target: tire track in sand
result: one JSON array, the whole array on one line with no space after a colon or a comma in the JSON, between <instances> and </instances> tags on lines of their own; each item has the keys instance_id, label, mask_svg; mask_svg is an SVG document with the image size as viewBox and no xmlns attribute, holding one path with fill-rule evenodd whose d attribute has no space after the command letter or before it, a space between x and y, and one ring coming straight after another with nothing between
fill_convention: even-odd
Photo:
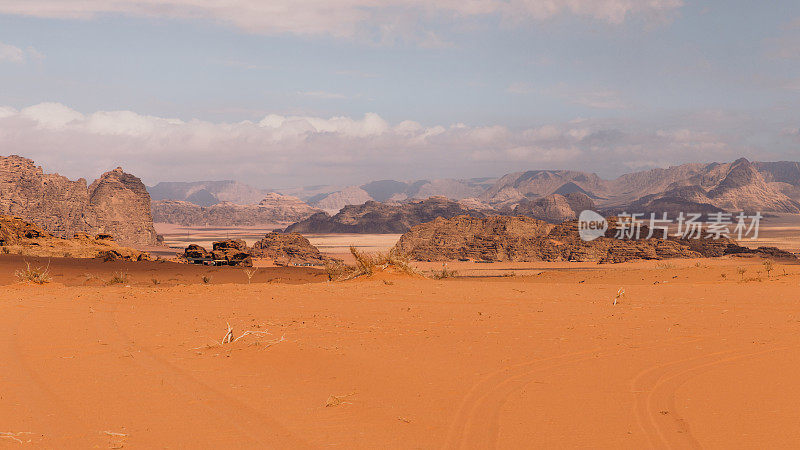
<instances>
[{"instance_id":1,"label":"tire track in sand","mask_svg":"<svg viewBox=\"0 0 800 450\"><path fill-rule=\"evenodd\" d=\"M125 358L145 371L152 380L167 384L176 392L187 398L186 408L201 407L211 416L215 418L214 427L218 428L222 422L262 448L311 448L310 444L293 434L275 420L239 400L200 380L181 368L159 357L146 348L137 346L135 357ZM118 348L123 349L135 341L121 329L115 317L118 301L104 303L112 308L108 311L97 311L102 320L97 321L98 331L104 339L110 340L112 335L116 335L115 342Z\"/></svg>"},{"instance_id":2,"label":"tire track in sand","mask_svg":"<svg viewBox=\"0 0 800 450\"><path fill-rule=\"evenodd\" d=\"M694 377L719 365L778 351L786 350L791 347L777 347L758 351L744 348L717 352L654 366L641 371L631 383L632 392L636 395L636 412L638 424L647 437L653 448L702 448L699 442L692 434L688 422L677 413L675 399L675 392L682 385Z\"/></svg>"},{"instance_id":3,"label":"tire track in sand","mask_svg":"<svg viewBox=\"0 0 800 450\"><path fill-rule=\"evenodd\" d=\"M496 443L499 426L499 417L500 411L510 395L535 380L536 375L546 371L572 364L604 357L616 356L654 346L663 345L683 345L699 340L699 337L680 337L663 341L649 341L634 348L621 349L605 354L603 348L533 360L502 368L490 374L471 388L461 402L455 418L450 426L444 448L450 449L471 448L493 448Z\"/></svg>"}]
</instances>

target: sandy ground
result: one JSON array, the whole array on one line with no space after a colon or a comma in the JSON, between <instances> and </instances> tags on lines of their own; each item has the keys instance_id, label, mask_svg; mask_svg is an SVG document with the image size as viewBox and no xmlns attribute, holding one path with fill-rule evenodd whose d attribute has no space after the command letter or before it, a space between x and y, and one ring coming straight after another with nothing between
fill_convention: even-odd
<instances>
[{"instance_id":1,"label":"sandy ground","mask_svg":"<svg viewBox=\"0 0 800 450\"><path fill-rule=\"evenodd\" d=\"M800 378L796 376L800 363L800 266L780 264L768 278L759 260L730 258L720 260L643 262L606 266L535 263L528 272L517 266L514 276L467 277L439 280L386 275L340 283L327 283L320 271L304 268L261 269L249 285L241 269L196 267L166 263L129 263L65 260L50 260L55 282L41 286L15 283L11 274L23 264L20 258L3 255L0 259L0 447L95 448L571 448L795 448L800 435ZM236 337L253 330L236 342L219 345L229 322ZM129 275L126 284L104 285L120 269ZM215 271L210 285L200 281L207 271Z\"/></svg>"}]
</instances>

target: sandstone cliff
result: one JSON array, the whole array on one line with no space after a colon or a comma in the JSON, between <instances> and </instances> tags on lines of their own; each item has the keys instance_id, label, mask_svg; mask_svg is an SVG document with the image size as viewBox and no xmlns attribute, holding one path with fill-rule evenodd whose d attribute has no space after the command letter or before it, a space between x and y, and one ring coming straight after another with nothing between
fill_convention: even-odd
<instances>
[{"instance_id":1,"label":"sandstone cliff","mask_svg":"<svg viewBox=\"0 0 800 450\"><path fill-rule=\"evenodd\" d=\"M37 225L17 217L7 216L0 216L0 247L3 253L17 254L40 257L100 258L107 260L130 260L134 261L149 260L150 256L146 253L122 246L117 243L107 235L91 236L85 233L78 233L67 239L54 236Z\"/></svg>"},{"instance_id":2,"label":"sandstone cliff","mask_svg":"<svg viewBox=\"0 0 800 450\"><path fill-rule=\"evenodd\" d=\"M14 155L0 158L0 214L14 215L39 224L45 231L59 237L72 237L75 233L109 234L122 243L130 245L157 245L157 236L153 228L149 205L150 199L145 187L138 178L125 173L119 168L106 173L88 188L85 179L73 181L57 174L46 174L29 159Z\"/></svg>"}]
</instances>

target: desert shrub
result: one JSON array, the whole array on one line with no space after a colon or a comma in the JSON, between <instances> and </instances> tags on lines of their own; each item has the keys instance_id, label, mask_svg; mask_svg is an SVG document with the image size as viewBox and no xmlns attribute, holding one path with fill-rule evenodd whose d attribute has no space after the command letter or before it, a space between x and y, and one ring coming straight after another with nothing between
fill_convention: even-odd
<instances>
[{"instance_id":1,"label":"desert shrub","mask_svg":"<svg viewBox=\"0 0 800 450\"><path fill-rule=\"evenodd\" d=\"M7 247L3 246L2 249L2 253L6 254L10 254L10 249Z\"/></svg>"},{"instance_id":2,"label":"desert shrub","mask_svg":"<svg viewBox=\"0 0 800 450\"><path fill-rule=\"evenodd\" d=\"M372 275L374 271L374 268L377 263L373 256L365 252L360 251L354 246L350 246L350 251L354 258L356 262L356 268L359 275Z\"/></svg>"},{"instance_id":3,"label":"desert shrub","mask_svg":"<svg viewBox=\"0 0 800 450\"><path fill-rule=\"evenodd\" d=\"M108 285L121 284L125 284L129 282L129 278L128 273L123 271L119 271L114 273L107 283Z\"/></svg>"},{"instance_id":4,"label":"desert shrub","mask_svg":"<svg viewBox=\"0 0 800 450\"><path fill-rule=\"evenodd\" d=\"M160 285L161 284L160 280L156 278L152 278L151 281L154 286L156 285Z\"/></svg>"},{"instance_id":5,"label":"desert shrub","mask_svg":"<svg viewBox=\"0 0 800 450\"><path fill-rule=\"evenodd\" d=\"M737 272L740 276L741 280L744 280L744 274L746 273L747 269L743 267L737 267Z\"/></svg>"},{"instance_id":6,"label":"desert shrub","mask_svg":"<svg viewBox=\"0 0 800 450\"><path fill-rule=\"evenodd\" d=\"M209 284L212 278L213 278L212 276L204 275L202 278L202 282L205 284Z\"/></svg>"},{"instance_id":7,"label":"desert shrub","mask_svg":"<svg viewBox=\"0 0 800 450\"><path fill-rule=\"evenodd\" d=\"M432 278L437 279L441 279L452 278L457 277L457 271L453 270L449 270L445 267L443 267L441 271L434 271L432 277Z\"/></svg>"},{"instance_id":8,"label":"desert shrub","mask_svg":"<svg viewBox=\"0 0 800 450\"><path fill-rule=\"evenodd\" d=\"M769 277L773 269L774 271L774 262L771 260L767 259L762 262L768 278Z\"/></svg>"},{"instance_id":9,"label":"desert shrub","mask_svg":"<svg viewBox=\"0 0 800 450\"><path fill-rule=\"evenodd\" d=\"M15 272L15 276L22 282L30 282L38 284L44 284L51 281L49 266L43 268L41 267L32 267L29 262L26 261L26 268Z\"/></svg>"},{"instance_id":10,"label":"desert shrub","mask_svg":"<svg viewBox=\"0 0 800 450\"><path fill-rule=\"evenodd\" d=\"M393 249L386 253L378 253L370 254L359 250L355 247L351 245L350 250L356 262L355 266L349 266L337 260L328 260L325 264L325 271L328 277L329 281L342 281L351 279L365 275L373 275L376 268L380 268L385 269L391 267L407 274L416 274L420 273L411 264L411 260L408 256L397 250Z\"/></svg>"},{"instance_id":11,"label":"desert shrub","mask_svg":"<svg viewBox=\"0 0 800 450\"><path fill-rule=\"evenodd\" d=\"M325 271L329 281L339 281L347 278L349 274L355 271L355 267L345 265L341 261L335 260L325 260Z\"/></svg>"}]
</instances>

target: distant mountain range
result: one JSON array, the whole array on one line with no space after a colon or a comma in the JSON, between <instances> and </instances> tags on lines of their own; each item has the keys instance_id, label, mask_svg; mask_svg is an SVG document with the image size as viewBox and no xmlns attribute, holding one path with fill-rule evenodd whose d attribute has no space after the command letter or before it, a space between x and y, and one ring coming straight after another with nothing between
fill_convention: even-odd
<instances>
[{"instance_id":1,"label":"distant mountain range","mask_svg":"<svg viewBox=\"0 0 800 450\"><path fill-rule=\"evenodd\" d=\"M661 213L730 211L800 213L800 162L751 162L743 158L730 163L695 163L631 173L607 181L596 174L569 170L533 170L507 174L499 178L445 179L411 181L381 180L353 186L322 186L266 191L233 181L212 181L180 183L161 183L148 189L154 201L154 211L169 209L169 216L185 224L197 217L198 211L187 212L192 218L179 219L180 210L175 203L159 203L159 200L176 200L204 207L225 204L256 205L266 197L272 196L268 206L279 211L271 216L263 206L257 209L262 216L300 221L311 216L316 209L324 211L333 218L327 220L318 215L301 227L306 232L312 229L339 229L337 214L348 205L361 205L365 209L356 216L369 216L367 210L393 221L386 207L405 211L403 204L432 197L444 197L471 211L485 211L503 214L525 215L554 222L575 218L582 208L591 208L609 214L624 212ZM355 229L391 229L374 223L367 228L350 220Z\"/></svg>"}]
</instances>

